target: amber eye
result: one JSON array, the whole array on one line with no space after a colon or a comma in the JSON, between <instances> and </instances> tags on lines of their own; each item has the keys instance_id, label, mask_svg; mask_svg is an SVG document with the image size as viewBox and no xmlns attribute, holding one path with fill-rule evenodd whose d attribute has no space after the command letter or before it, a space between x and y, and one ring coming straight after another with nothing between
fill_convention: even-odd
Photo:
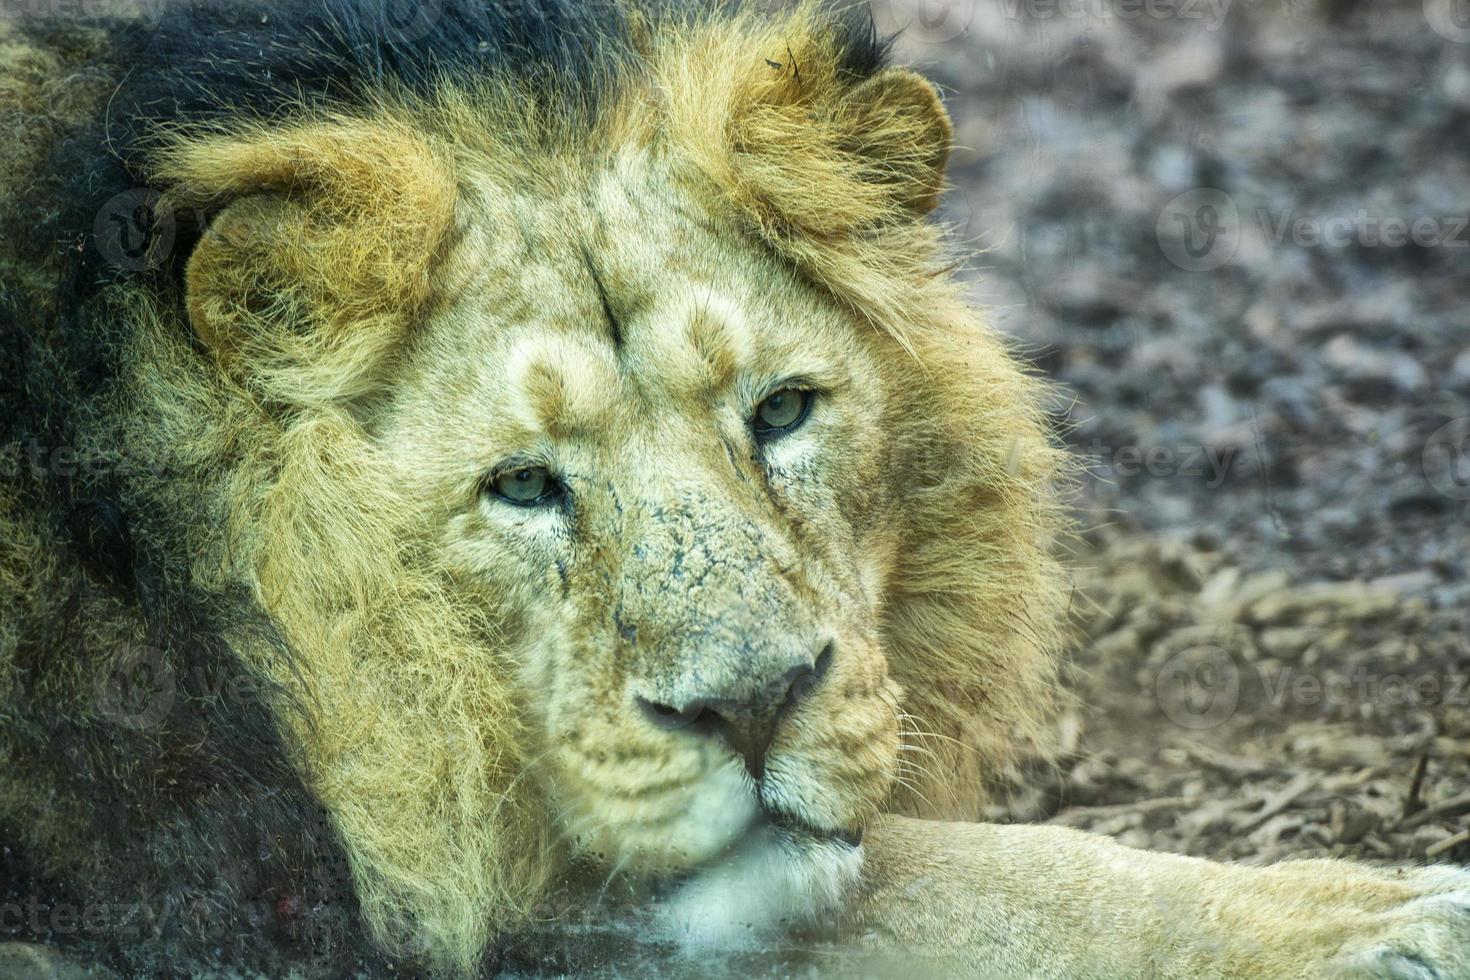
<instances>
[{"instance_id":1,"label":"amber eye","mask_svg":"<svg viewBox=\"0 0 1470 980\"><path fill-rule=\"evenodd\" d=\"M531 506L549 501L560 494L560 485L545 467L527 466L503 470L494 475L488 487L496 496L510 503L520 506Z\"/></svg>"},{"instance_id":2,"label":"amber eye","mask_svg":"<svg viewBox=\"0 0 1470 980\"><path fill-rule=\"evenodd\" d=\"M759 404L755 413L754 428L758 437L766 439L781 435L799 427L806 418L812 399L812 392L794 388L786 388L774 392Z\"/></svg>"}]
</instances>

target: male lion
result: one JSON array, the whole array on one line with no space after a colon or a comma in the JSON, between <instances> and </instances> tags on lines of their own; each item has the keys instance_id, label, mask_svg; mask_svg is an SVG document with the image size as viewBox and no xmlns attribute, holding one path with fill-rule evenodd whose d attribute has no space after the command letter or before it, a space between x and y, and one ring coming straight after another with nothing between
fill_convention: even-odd
<instances>
[{"instance_id":1,"label":"male lion","mask_svg":"<svg viewBox=\"0 0 1470 980\"><path fill-rule=\"evenodd\" d=\"M263 932L316 947L339 969L360 920L386 958L471 973L529 923L584 902L578 868L646 888L665 934L695 958L792 929L890 954L915 953L936 973L1071 976L1470 976L1470 875L1450 867L1385 871L1321 861L1248 869L1137 851L1059 828L938 823L975 816L986 784L1041 738L1052 705L1069 589L1053 556L1061 455L1046 438L1033 382L964 304L929 216L941 188L952 129L932 86L886 60L870 29L806 6L769 14L531 1L428 4L388 20L377 4L236 2L157 6L118 22L22 18L1 24L5 481L0 487L0 815L11 894L30 896L5 929L33 941L177 934L202 956L258 964ZM59 895L94 912L92 927L58 925ZM121 969L143 972L125 942L111 949Z\"/></svg>"}]
</instances>

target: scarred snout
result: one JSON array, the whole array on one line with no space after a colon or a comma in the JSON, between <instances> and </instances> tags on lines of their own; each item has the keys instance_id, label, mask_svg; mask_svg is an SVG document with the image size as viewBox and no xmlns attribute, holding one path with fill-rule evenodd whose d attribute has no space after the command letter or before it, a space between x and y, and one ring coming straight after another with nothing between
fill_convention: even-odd
<instances>
[{"instance_id":1,"label":"scarred snout","mask_svg":"<svg viewBox=\"0 0 1470 980\"><path fill-rule=\"evenodd\" d=\"M709 477L691 484L624 491L609 510L614 531L581 571L589 580L583 659L600 663L598 698L582 697L587 707L554 732L556 759L548 770L563 823L582 849L639 874L697 867L727 852L738 840L763 833L851 848L894 778L897 748L896 692L859 586L834 577L777 508L768 506L761 483Z\"/></svg>"},{"instance_id":2,"label":"scarred snout","mask_svg":"<svg viewBox=\"0 0 1470 980\"><path fill-rule=\"evenodd\" d=\"M640 539L623 571L618 617L629 670L629 693L636 711L657 729L684 738L706 738L721 741L743 760L751 777L759 782L766 769L766 756L783 721L820 687L836 655L835 645L819 625L831 612L819 608L796 566L792 544L727 500L715 500L705 494L644 509Z\"/></svg>"}]
</instances>

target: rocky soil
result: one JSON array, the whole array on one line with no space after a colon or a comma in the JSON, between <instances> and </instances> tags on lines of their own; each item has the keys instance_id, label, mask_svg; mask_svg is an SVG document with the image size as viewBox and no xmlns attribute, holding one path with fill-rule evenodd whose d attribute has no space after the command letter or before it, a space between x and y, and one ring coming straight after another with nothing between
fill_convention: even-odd
<instances>
[{"instance_id":1,"label":"rocky soil","mask_svg":"<svg viewBox=\"0 0 1470 980\"><path fill-rule=\"evenodd\" d=\"M900 51L945 84L960 143L947 215L971 251L975 295L1057 387L1054 416L1081 460L1077 557L1081 632L1073 679L1080 703L1062 731L1067 751L987 815L999 819L1049 819L1117 836L1130 844L1250 861L1332 853L1377 859L1470 860L1470 309L1470 35L1437 4L1048 0L894 1L879 4L880 21L906 28Z\"/></svg>"}]
</instances>

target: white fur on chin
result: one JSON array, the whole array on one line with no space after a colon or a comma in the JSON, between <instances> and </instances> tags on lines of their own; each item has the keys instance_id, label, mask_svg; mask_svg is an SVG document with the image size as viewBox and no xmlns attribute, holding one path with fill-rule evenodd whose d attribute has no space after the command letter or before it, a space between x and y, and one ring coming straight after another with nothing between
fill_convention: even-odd
<instances>
[{"instance_id":1,"label":"white fur on chin","mask_svg":"<svg viewBox=\"0 0 1470 980\"><path fill-rule=\"evenodd\" d=\"M688 952L755 947L780 929L809 922L838 905L857 880L862 864L862 849L845 843L794 836L765 825L756 827L735 849L692 879L670 898L659 912L671 937Z\"/></svg>"}]
</instances>

